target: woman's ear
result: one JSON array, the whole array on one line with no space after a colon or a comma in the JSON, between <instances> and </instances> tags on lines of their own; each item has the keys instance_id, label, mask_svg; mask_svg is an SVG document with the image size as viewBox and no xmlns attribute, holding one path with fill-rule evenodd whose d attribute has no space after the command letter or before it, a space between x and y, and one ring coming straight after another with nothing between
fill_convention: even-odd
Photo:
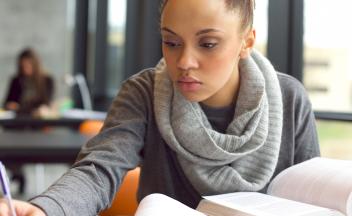
<instances>
[{"instance_id":1,"label":"woman's ear","mask_svg":"<svg viewBox=\"0 0 352 216\"><path fill-rule=\"evenodd\" d=\"M244 36L243 41L243 43L240 54L240 58L242 59L247 58L250 54L251 50L253 47L255 43L256 35L256 33L254 29L252 29Z\"/></svg>"}]
</instances>

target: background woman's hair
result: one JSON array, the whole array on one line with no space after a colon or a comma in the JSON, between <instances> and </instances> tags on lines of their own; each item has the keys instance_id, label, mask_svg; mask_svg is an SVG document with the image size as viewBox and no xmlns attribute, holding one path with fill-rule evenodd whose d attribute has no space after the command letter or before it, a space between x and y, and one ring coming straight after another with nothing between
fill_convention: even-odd
<instances>
[{"instance_id":1,"label":"background woman's hair","mask_svg":"<svg viewBox=\"0 0 352 216\"><path fill-rule=\"evenodd\" d=\"M18 55L17 64L17 72L19 76L23 76L24 74L24 72L22 66L22 60L25 59L31 60L29 61L31 62L33 69L33 77L39 76L43 74L42 66L39 58L37 54L34 50L30 48L26 48Z\"/></svg>"},{"instance_id":2,"label":"background woman's hair","mask_svg":"<svg viewBox=\"0 0 352 216\"><path fill-rule=\"evenodd\" d=\"M251 29L253 26L254 14L255 4L255 0L224 0L228 9L233 11L237 13L238 11L242 21L241 31L242 30ZM165 6L167 4L168 0L162 0L160 9L160 13L162 13Z\"/></svg>"},{"instance_id":3,"label":"background woman's hair","mask_svg":"<svg viewBox=\"0 0 352 216\"><path fill-rule=\"evenodd\" d=\"M39 57L36 52L32 49L30 48L26 48L18 55L17 64L17 76L24 76L24 72L22 67L22 63L21 63L23 59L27 59L31 62L33 69L33 73L31 77L35 83L35 87L39 96L44 97L46 97L46 87L47 83L46 82L47 76L42 67L42 65Z\"/></svg>"}]
</instances>

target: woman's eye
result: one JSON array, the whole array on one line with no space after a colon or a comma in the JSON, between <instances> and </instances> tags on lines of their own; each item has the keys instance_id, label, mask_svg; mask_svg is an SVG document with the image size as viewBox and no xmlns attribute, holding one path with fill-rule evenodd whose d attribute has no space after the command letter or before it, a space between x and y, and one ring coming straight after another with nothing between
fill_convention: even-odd
<instances>
[{"instance_id":1,"label":"woman's eye","mask_svg":"<svg viewBox=\"0 0 352 216\"><path fill-rule=\"evenodd\" d=\"M215 47L216 45L217 47L217 43L201 43L200 46L207 49L211 49Z\"/></svg>"},{"instance_id":2,"label":"woman's eye","mask_svg":"<svg viewBox=\"0 0 352 216\"><path fill-rule=\"evenodd\" d=\"M166 46L171 47L176 47L180 46L180 43L173 42L169 41L165 41L163 42Z\"/></svg>"}]
</instances>

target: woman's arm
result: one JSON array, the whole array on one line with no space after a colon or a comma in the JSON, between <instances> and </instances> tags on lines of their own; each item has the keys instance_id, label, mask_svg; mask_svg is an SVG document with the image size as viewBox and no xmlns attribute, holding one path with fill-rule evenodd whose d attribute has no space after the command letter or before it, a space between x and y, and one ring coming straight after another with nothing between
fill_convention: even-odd
<instances>
[{"instance_id":1,"label":"woman's arm","mask_svg":"<svg viewBox=\"0 0 352 216\"><path fill-rule=\"evenodd\" d=\"M292 156L291 161L291 165L296 164L320 155L320 151L314 115L313 113L312 106L304 87L299 81L292 77L285 74L279 74L281 82L284 102L285 115L284 118L286 128L283 128L283 134L286 134L287 138L286 141L284 138L282 145L292 142L293 145L286 146L285 151L292 151L288 157Z\"/></svg>"},{"instance_id":2,"label":"woman's arm","mask_svg":"<svg viewBox=\"0 0 352 216\"><path fill-rule=\"evenodd\" d=\"M30 201L45 210L48 215L95 215L110 204L121 182L123 177L127 171L136 167L141 162L141 157L139 154L143 146L146 124L146 104L150 99L136 82L133 80L125 83L119 94L114 101L110 109L102 131L95 137L88 142L82 149L78 157L77 161L69 171L45 192L39 196Z\"/></svg>"},{"instance_id":3,"label":"woman's arm","mask_svg":"<svg viewBox=\"0 0 352 216\"><path fill-rule=\"evenodd\" d=\"M320 150L317 132L316 126L316 122L310 101L309 100L305 93L303 100L302 100L296 113L296 129L295 140L296 138L295 147L295 153L294 164L299 163L314 157L320 156Z\"/></svg>"},{"instance_id":4,"label":"woman's arm","mask_svg":"<svg viewBox=\"0 0 352 216\"><path fill-rule=\"evenodd\" d=\"M13 110L15 111L19 109L19 100L20 96L22 93L22 89L20 85L19 80L18 78L13 78L11 81L11 82L8 89L6 98L4 102L3 107L8 110Z\"/></svg>"}]
</instances>

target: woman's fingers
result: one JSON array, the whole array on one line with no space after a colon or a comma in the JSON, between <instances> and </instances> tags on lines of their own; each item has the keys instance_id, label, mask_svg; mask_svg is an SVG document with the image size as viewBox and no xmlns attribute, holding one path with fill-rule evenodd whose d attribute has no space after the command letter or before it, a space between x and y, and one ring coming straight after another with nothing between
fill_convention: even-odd
<instances>
[{"instance_id":1,"label":"woman's fingers","mask_svg":"<svg viewBox=\"0 0 352 216\"><path fill-rule=\"evenodd\" d=\"M10 216L9 213L8 205L6 200L4 199L0 199L0 216Z\"/></svg>"},{"instance_id":2,"label":"woman's fingers","mask_svg":"<svg viewBox=\"0 0 352 216\"><path fill-rule=\"evenodd\" d=\"M13 202L17 216L46 216L46 214L39 208L27 202L17 200L13 200ZM4 199L0 199L0 216L11 216L7 201Z\"/></svg>"}]
</instances>

